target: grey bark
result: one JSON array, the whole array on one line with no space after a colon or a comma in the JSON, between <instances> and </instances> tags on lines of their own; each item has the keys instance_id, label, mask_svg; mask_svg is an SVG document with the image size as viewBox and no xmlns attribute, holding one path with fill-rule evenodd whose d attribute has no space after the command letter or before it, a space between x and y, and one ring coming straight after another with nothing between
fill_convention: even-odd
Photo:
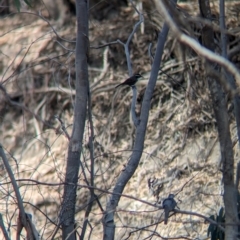
<instances>
[{"instance_id":1,"label":"grey bark","mask_svg":"<svg viewBox=\"0 0 240 240\"><path fill-rule=\"evenodd\" d=\"M116 208L120 200L123 191L127 183L133 175L138 166L142 153L143 152L145 135L148 119L151 99L156 82L159 69L160 65L165 42L168 34L169 28L165 23L162 30L158 37L158 42L149 82L144 95L141 111L140 118L140 122L136 129L136 139L134 145L132 154L130 159L126 166L125 170L121 174L117 180L113 190L113 194L111 195L109 200L107 204L106 210L103 217L103 223L104 233L103 240L114 240L115 230L114 217Z\"/></svg>"},{"instance_id":2,"label":"grey bark","mask_svg":"<svg viewBox=\"0 0 240 240\"><path fill-rule=\"evenodd\" d=\"M220 14L219 19L221 31L221 43L222 57L226 58L227 60L227 37L225 32L223 31L226 30L225 19L225 0L220 0ZM240 147L240 101L239 94L235 94L233 98L234 111L237 127L238 142ZM222 67L222 72L226 78L226 79L230 85L233 89L237 89L236 83L232 75L223 68Z\"/></svg>"},{"instance_id":3,"label":"grey bark","mask_svg":"<svg viewBox=\"0 0 240 240\"><path fill-rule=\"evenodd\" d=\"M22 230L23 226L26 229L27 233L27 239L34 239L34 237L31 231L28 231L28 227L27 220L25 212L21 195L19 191L19 188L16 182L15 178L8 160L3 149L2 145L0 143L0 157L1 157L3 162L12 184L16 197L19 210L19 222L21 226L18 230L17 228L16 237L17 238L15 239L20 240L20 234Z\"/></svg>"},{"instance_id":4,"label":"grey bark","mask_svg":"<svg viewBox=\"0 0 240 240\"><path fill-rule=\"evenodd\" d=\"M137 116L136 115L135 109L137 98L137 90L135 86L135 85L131 87L132 89L133 94L131 106L131 110L132 120L134 124L134 125L136 128L139 123L139 120Z\"/></svg>"},{"instance_id":5,"label":"grey bark","mask_svg":"<svg viewBox=\"0 0 240 240\"><path fill-rule=\"evenodd\" d=\"M82 0L76 0L77 26L76 54L75 59L76 81L76 92L74 108L74 120L72 133L68 148L67 165L66 169L65 182L62 206L59 218L60 218L60 223L62 227L62 239L66 239L68 237L69 240L76 240L75 221L75 215L76 193L77 188L78 176L80 164L80 157L82 149L82 143L84 132L85 123L87 107L88 93L89 88L88 75L88 67L87 62L89 45L88 38L88 1Z\"/></svg>"},{"instance_id":6,"label":"grey bark","mask_svg":"<svg viewBox=\"0 0 240 240\"><path fill-rule=\"evenodd\" d=\"M3 221L2 215L0 212L0 227L1 229L5 240L10 240L10 238L9 237L6 229Z\"/></svg>"},{"instance_id":7,"label":"grey bark","mask_svg":"<svg viewBox=\"0 0 240 240\"><path fill-rule=\"evenodd\" d=\"M213 107L217 124L220 146L221 153L222 169L224 189L224 194L223 196L225 208L225 239L237 239L237 229L238 219L237 212L237 204L236 191L234 183L234 164L232 144L229 126L229 118L227 110L227 102L226 95L223 90L219 82L212 78L208 76L207 78L211 95ZM202 31L203 45L209 49L214 52L214 35L213 30L209 27L205 26ZM211 15L210 4L208 0L199 0L200 11L203 17L211 21ZM209 65L214 66L214 64L209 62L205 63ZM216 69L216 63L215 66Z\"/></svg>"}]
</instances>

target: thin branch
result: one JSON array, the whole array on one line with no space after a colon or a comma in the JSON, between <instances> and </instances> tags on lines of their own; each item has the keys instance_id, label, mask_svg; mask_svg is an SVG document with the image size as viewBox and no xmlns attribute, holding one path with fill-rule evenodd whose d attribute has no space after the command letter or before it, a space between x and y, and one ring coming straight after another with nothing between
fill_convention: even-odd
<instances>
[{"instance_id":1,"label":"thin branch","mask_svg":"<svg viewBox=\"0 0 240 240\"><path fill-rule=\"evenodd\" d=\"M5 240L10 240L10 238L9 237L6 229L3 221L2 215L0 212L0 227L4 236Z\"/></svg>"},{"instance_id":2,"label":"thin branch","mask_svg":"<svg viewBox=\"0 0 240 240\"><path fill-rule=\"evenodd\" d=\"M136 106L137 94L137 90L135 84L133 87L132 85L133 98L132 96L131 110L132 120L136 128L138 126L139 122L140 121L136 115L135 106Z\"/></svg>"},{"instance_id":3,"label":"thin branch","mask_svg":"<svg viewBox=\"0 0 240 240\"><path fill-rule=\"evenodd\" d=\"M230 72L235 78L239 85L240 85L240 75L238 70L233 63L232 63L228 60L216 54L204 47L200 45L197 41L183 33L179 30L177 26L168 13L168 12L165 6L162 1L159 1L155 0L156 8L157 6L158 11L162 13L166 21L171 28L173 32L177 38L180 42L187 45L193 49L196 53L205 58L213 62L215 62L226 68L226 70Z\"/></svg>"},{"instance_id":4,"label":"thin branch","mask_svg":"<svg viewBox=\"0 0 240 240\"><path fill-rule=\"evenodd\" d=\"M225 28L226 30L225 19L225 0L220 0L219 2L220 6L219 7L220 11L219 11L220 13L219 18L221 33L221 43L222 57L227 58L227 37L225 33L224 32Z\"/></svg>"},{"instance_id":5,"label":"thin branch","mask_svg":"<svg viewBox=\"0 0 240 240\"><path fill-rule=\"evenodd\" d=\"M154 57L151 51L152 49L152 43L150 43L148 47L148 54L150 59L151 65L153 63Z\"/></svg>"},{"instance_id":6,"label":"thin branch","mask_svg":"<svg viewBox=\"0 0 240 240\"><path fill-rule=\"evenodd\" d=\"M137 29L144 20L143 14L138 11L134 5L132 1L130 1L132 5L137 12L139 16L139 20L135 25L133 29L131 34L130 34L126 43L124 46L126 58L127 59L127 63L129 74L129 76L132 76L133 75L132 70L130 56L129 51L129 47L130 41L131 41L134 34L137 30Z\"/></svg>"},{"instance_id":7,"label":"thin branch","mask_svg":"<svg viewBox=\"0 0 240 240\"><path fill-rule=\"evenodd\" d=\"M133 152L127 165L118 178L115 185L113 189L113 193L107 203L106 211L103 217L104 239L108 240L114 238L115 231L114 216L116 209L122 195L122 193L128 181L130 180L137 168L142 155L145 137L149 114L149 110L151 105L151 100L154 89L156 82L161 60L164 47L168 33L169 28L165 23L162 31L158 36L157 48L151 72L151 75L143 99L140 117L140 122L136 130L136 138L134 143Z\"/></svg>"},{"instance_id":8,"label":"thin branch","mask_svg":"<svg viewBox=\"0 0 240 240\"><path fill-rule=\"evenodd\" d=\"M64 123L63 122L61 118L56 115L55 114L55 118L60 122L62 130L65 134L66 138L70 141L70 135L68 133Z\"/></svg>"},{"instance_id":9,"label":"thin branch","mask_svg":"<svg viewBox=\"0 0 240 240\"><path fill-rule=\"evenodd\" d=\"M128 38L126 43L124 43L120 40L119 39L115 41L111 42L98 46L92 46L89 48L97 49L112 45L113 44L119 44L123 45L124 48L127 61L128 70L129 74L129 76L131 76L133 75L132 70L130 57L129 50L129 45L132 39L134 34L137 30L137 29L142 22L144 21L144 17L142 13L140 13L133 3L134 2L130 1L133 7L138 14L139 16L139 21L135 24L131 33Z\"/></svg>"},{"instance_id":10,"label":"thin branch","mask_svg":"<svg viewBox=\"0 0 240 240\"><path fill-rule=\"evenodd\" d=\"M225 231L224 227L223 227L217 222L213 220L212 219L205 216L201 214L194 212L179 210L175 209L174 212L176 213L180 213L182 214L196 216L202 218L206 221L219 227L219 229L222 229L220 230Z\"/></svg>"},{"instance_id":11,"label":"thin branch","mask_svg":"<svg viewBox=\"0 0 240 240\"><path fill-rule=\"evenodd\" d=\"M90 133L88 145L89 146L90 158L91 162L90 177L91 175L90 182L91 186L94 186L94 180L95 176L94 167L94 143L93 145L94 139L94 129L92 117L92 113L91 108L92 110L91 97L90 88L89 86L88 97L88 115L90 127ZM90 194L90 198L88 202L86 211L85 212L85 216L83 224L82 231L80 236L80 240L83 240L87 229L88 222L89 222L88 218L91 212L95 198L97 198L94 192L94 188L89 188Z\"/></svg>"},{"instance_id":12,"label":"thin branch","mask_svg":"<svg viewBox=\"0 0 240 240\"><path fill-rule=\"evenodd\" d=\"M207 26L211 28L216 32L218 32L226 34L237 37L237 34L236 34L230 30L224 29L220 29L222 28L218 26L218 25L207 19L203 19L202 17L192 16L186 16L188 17L188 21L191 23L195 23L197 24L201 23L201 25Z\"/></svg>"},{"instance_id":13,"label":"thin branch","mask_svg":"<svg viewBox=\"0 0 240 240\"><path fill-rule=\"evenodd\" d=\"M4 152L2 145L0 143L0 156L2 159L7 172L10 179L11 179L11 183L13 187L17 200L17 204L20 211L21 222L26 229L27 227L27 220L23 204L21 194L20 196L19 188L14 177L14 175L12 171L8 160Z\"/></svg>"},{"instance_id":14,"label":"thin branch","mask_svg":"<svg viewBox=\"0 0 240 240\"><path fill-rule=\"evenodd\" d=\"M155 209L154 211L163 209L162 206L159 206L155 204L153 204L147 201L134 197L130 195L118 193L115 193L112 191L107 190L103 189L93 186L78 184L77 185L78 187L83 188L89 188L108 194L113 194L113 193L120 196L137 201L147 205L150 206L154 207ZM32 182L32 184L27 184L32 186L37 185L55 186L59 187L58 186L67 184L68 185L74 185L70 183L66 183L60 182L58 183L42 182L36 180L30 179L18 179L15 181L19 182L23 182L25 181ZM219 226L219 224L213 220L201 214L195 212L179 210L175 209L174 212L188 215L192 215L197 216L215 225ZM11 183L9 182L7 182L3 185ZM118 211L123 211L120 209L118 209ZM221 229L224 230L224 228Z\"/></svg>"},{"instance_id":15,"label":"thin branch","mask_svg":"<svg viewBox=\"0 0 240 240\"><path fill-rule=\"evenodd\" d=\"M109 48L108 47L104 49L103 54L103 66L101 72L102 73L95 78L97 79L94 79L94 83L90 84L90 90L94 91L94 88L101 83L101 82L104 78L105 75L108 71L109 64L108 57Z\"/></svg>"},{"instance_id":16,"label":"thin branch","mask_svg":"<svg viewBox=\"0 0 240 240\"><path fill-rule=\"evenodd\" d=\"M32 179L17 179L16 182L33 182L31 183L30 183L22 185L23 186L27 185L30 186L40 185L47 186L54 186L58 187L62 185L74 185L74 186L76 185L71 183L67 183L61 182L57 183L43 182ZM157 206L156 205L146 201L126 194L114 193L114 194L127 198L135 200L148 205L156 208L161 209L161 207ZM103 189L93 186L87 185L77 184L78 187L83 188L91 188L100 192L102 192L108 194L113 194L113 191L111 191ZM6 182L1 185L5 185L10 183L12 182Z\"/></svg>"},{"instance_id":17,"label":"thin branch","mask_svg":"<svg viewBox=\"0 0 240 240\"><path fill-rule=\"evenodd\" d=\"M109 46L111 45L120 43L120 40L115 40L117 41L110 42L102 45L96 46L90 46L90 48L97 49L98 49Z\"/></svg>"},{"instance_id":18,"label":"thin branch","mask_svg":"<svg viewBox=\"0 0 240 240\"><path fill-rule=\"evenodd\" d=\"M2 91L5 97L5 98L10 105L15 106L25 111L30 113L31 114L39 121L43 123L43 124L51 129L58 130L51 125L45 121L31 110L24 105L19 103L15 101L12 101L11 98L4 87L3 87L1 83L0 86L0 91Z\"/></svg>"},{"instance_id":19,"label":"thin branch","mask_svg":"<svg viewBox=\"0 0 240 240\"><path fill-rule=\"evenodd\" d=\"M240 178L240 162L238 162L236 170L236 177L235 184L236 190L238 190Z\"/></svg>"},{"instance_id":20,"label":"thin branch","mask_svg":"<svg viewBox=\"0 0 240 240\"><path fill-rule=\"evenodd\" d=\"M221 43L222 57L227 59L227 38L226 33L224 33L225 28L226 30L225 17L225 0L220 0L220 7L219 5L220 10L220 14L219 18L221 31ZM233 96L233 101L235 116L237 127L237 132L239 147L240 145L240 101L238 93ZM237 89L236 84L232 75L228 73L225 69L222 69L223 74L221 74L222 76L226 78L228 85L230 85L233 89Z\"/></svg>"},{"instance_id":21,"label":"thin branch","mask_svg":"<svg viewBox=\"0 0 240 240\"><path fill-rule=\"evenodd\" d=\"M26 12L22 11L22 12L13 13L9 14L9 16L17 14L26 14L33 15L41 19L48 24L53 31L57 37L63 41L71 43L74 43L75 45L76 41L65 39L59 36L59 35L50 22L44 17L42 15L31 12Z\"/></svg>"}]
</instances>

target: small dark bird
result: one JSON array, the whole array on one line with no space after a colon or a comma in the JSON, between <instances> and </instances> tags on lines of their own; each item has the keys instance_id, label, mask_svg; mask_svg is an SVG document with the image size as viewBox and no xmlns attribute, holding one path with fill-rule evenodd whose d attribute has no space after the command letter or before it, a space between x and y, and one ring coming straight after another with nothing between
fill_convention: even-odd
<instances>
[{"instance_id":1,"label":"small dark bird","mask_svg":"<svg viewBox=\"0 0 240 240\"><path fill-rule=\"evenodd\" d=\"M127 85L131 87L131 86L135 85L138 80L138 79L142 77L141 75L137 73L138 74L135 74L129 78L124 81L124 82L120 84L115 87L116 88L122 85Z\"/></svg>"},{"instance_id":2,"label":"small dark bird","mask_svg":"<svg viewBox=\"0 0 240 240\"><path fill-rule=\"evenodd\" d=\"M164 224L167 224L169 216L169 213L174 210L177 205L176 201L174 199L174 194L169 194L168 198L164 199L163 202L163 207L165 214L164 220Z\"/></svg>"}]
</instances>

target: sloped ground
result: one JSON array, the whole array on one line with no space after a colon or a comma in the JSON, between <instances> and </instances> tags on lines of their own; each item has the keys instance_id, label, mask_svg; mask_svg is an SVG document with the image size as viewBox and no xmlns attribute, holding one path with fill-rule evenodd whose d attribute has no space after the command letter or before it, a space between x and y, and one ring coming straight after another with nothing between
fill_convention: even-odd
<instances>
[{"instance_id":1,"label":"sloped ground","mask_svg":"<svg viewBox=\"0 0 240 240\"><path fill-rule=\"evenodd\" d=\"M35 223L43 239L49 239L58 223L58 216L60 209L63 186L58 184L64 182L65 164L68 143L55 116L60 116L70 134L73 120L74 80L74 54L69 50L74 50L75 31L75 17L68 14L64 25L59 25L59 21L50 18L51 26L45 21L36 16L25 13L7 17L0 21L1 71L1 82L13 102L27 107L29 111L23 111L22 107L10 105L1 91L0 96L0 141L8 154L9 160L17 178L27 210L33 214ZM191 50L184 48L177 43L170 33L164 53L162 68L153 97L143 156L138 169L123 193L153 204L157 202L153 194L159 188L159 202L170 193L177 194L176 199L181 210L191 211L207 216L217 213L222 205L222 192L219 149L215 123L201 61ZM129 158L135 135L129 112L131 100L131 90L125 87L117 91L113 87L127 77L126 59L121 45L113 45L102 49L91 49L89 72L92 94L92 111L95 130L95 186L99 189L110 191ZM162 217L162 211L136 200L123 197L119 205L116 220L116 239L143 239L155 232L153 239L163 237L172 237L192 239L206 237L208 224L201 218L195 216L177 214L171 217L167 226L162 223L155 225ZM90 18L90 45L96 46L119 39L125 42L138 18L130 6L122 6L113 11L109 10L103 19ZM131 46L131 55L134 71L140 71L145 78L136 85L139 93L137 111L139 112L142 98L152 64L148 55L148 43L153 42L153 50L156 43L156 37L154 31L156 18L161 19L153 9L144 2L143 6L146 11L144 28L135 33ZM85 139L83 146L83 170L79 176L79 190L77 198L77 224L80 233L89 192L80 185L86 185L84 174L89 178L90 157L88 148L89 124L87 119ZM15 197L3 166L1 166L1 212L5 218L5 223L11 224L11 231L16 228L16 210ZM97 239L102 233L101 218L103 214L96 203L89 219L92 227L91 239ZM236 14L231 13L232 18L226 18L236 36L231 36L233 42L237 40L238 31L236 2L227 9L235 9ZM229 104L233 141L236 145L235 125L230 103ZM96 190L104 210L108 197L106 193ZM196 6L184 4L181 8L196 14ZM33 118L33 112L45 122ZM234 61L238 64L238 55L234 54ZM54 33L52 27L57 31L59 37ZM39 184L33 181L38 181L47 185ZM150 21L149 15L154 16Z\"/></svg>"}]
</instances>

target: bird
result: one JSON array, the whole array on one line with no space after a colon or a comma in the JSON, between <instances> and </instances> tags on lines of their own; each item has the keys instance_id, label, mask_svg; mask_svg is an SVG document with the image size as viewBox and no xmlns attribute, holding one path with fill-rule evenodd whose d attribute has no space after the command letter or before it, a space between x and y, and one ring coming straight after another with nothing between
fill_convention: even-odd
<instances>
[{"instance_id":1,"label":"bird","mask_svg":"<svg viewBox=\"0 0 240 240\"><path fill-rule=\"evenodd\" d=\"M138 72L137 74L135 74L129 78L127 79L123 82L115 87L116 88L123 85L127 85L131 87L135 85L138 80L138 79L142 77Z\"/></svg>"},{"instance_id":2,"label":"bird","mask_svg":"<svg viewBox=\"0 0 240 240\"><path fill-rule=\"evenodd\" d=\"M167 224L169 215L170 212L174 210L177 205L176 201L174 199L174 194L169 194L168 198L164 199L162 204L164 211L165 215L164 220L164 224Z\"/></svg>"}]
</instances>

